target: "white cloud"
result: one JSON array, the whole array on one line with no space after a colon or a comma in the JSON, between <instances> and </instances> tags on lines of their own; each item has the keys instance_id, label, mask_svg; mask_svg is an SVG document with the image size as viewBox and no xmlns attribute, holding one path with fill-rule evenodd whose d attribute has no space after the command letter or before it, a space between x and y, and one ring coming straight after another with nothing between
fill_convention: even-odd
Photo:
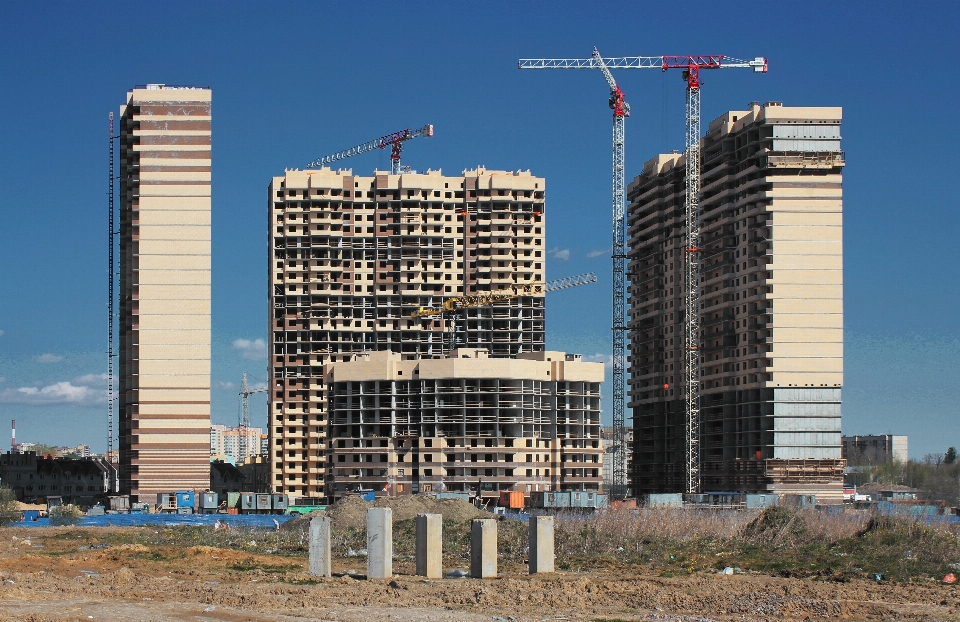
<instances>
[{"instance_id":1,"label":"white cloud","mask_svg":"<svg viewBox=\"0 0 960 622\"><path fill-rule=\"evenodd\" d=\"M236 389L236 385L232 382L226 381L218 381L215 386L216 389L227 390L231 390Z\"/></svg>"},{"instance_id":2,"label":"white cloud","mask_svg":"<svg viewBox=\"0 0 960 622\"><path fill-rule=\"evenodd\" d=\"M64 382L58 382L41 388L33 387L22 387L15 389L6 389L0 393L0 402L34 405L67 404L90 406L102 403L105 398L105 391L92 388L88 386L77 386L68 381Z\"/></svg>"},{"instance_id":3,"label":"white cloud","mask_svg":"<svg viewBox=\"0 0 960 622\"><path fill-rule=\"evenodd\" d=\"M58 363L63 360L63 356L48 353L38 356L36 359L37 362L46 364L53 363Z\"/></svg>"},{"instance_id":4,"label":"white cloud","mask_svg":"<svg viewBox=\"0 0 960 622\"><path fill-rule=\"evenodd\" d=\"M582 356L582 360L586 362L598 362L603 363L605 368L612 368L613 358L611 354L606 354L599 353L591 355L586 355Z\"/></svg>"},{"instance_id":5,"label":"white cloud","mask_svg":"<svg viewBox=\"0 0 960 622\"><path fill-rule=\"evenodd\" d=\"M1 337L4 333L4 332L1 328L0 330L0 335Z\"/></svg>"},{"instance_id":6,"label":"white cloud","mask_svg":"<svg viewBox=\"0 0 960 622\"><path fill-rule=\"evenodd\" d=\"M72 382L77 385L106 385L107 375L105 372L100 374L87 374L73 379Z\"/></svg>"},{"instance_id":7,"label":"white cloud","mask_svg":"<svg viewBox=\"0 0 960 622\"><path fill-rule=\"evenodd\" d=\"M253 360L265 360L267 356L267 348L264 339L256 339L252 341L247 339L236 339L233 343L233 349L241 353L244 359Z\"/></svg>"},{"instance_id":8,"label":"white cloud","mask_svg":"<svg viewBox=\"0 0 960 622\"><path fill-rule=\"evenodd\" d=\"M561 249L560 247L556 247L552 249L547 251L549 255L556 259L561 260L568 260L570 257L570 249Z\"/></svg>"},{"instance_id":9,"label":"white cloud","mask_svg":"<svg viewBox=\"0 0 960 622\"><path fill-rule=\"evenodd\" d=\"M610 253L613 249L608 247L609 248L594 250L587 253L586 257L590 258L594 258L606 255Z\"/></svg>"}]
</instances>

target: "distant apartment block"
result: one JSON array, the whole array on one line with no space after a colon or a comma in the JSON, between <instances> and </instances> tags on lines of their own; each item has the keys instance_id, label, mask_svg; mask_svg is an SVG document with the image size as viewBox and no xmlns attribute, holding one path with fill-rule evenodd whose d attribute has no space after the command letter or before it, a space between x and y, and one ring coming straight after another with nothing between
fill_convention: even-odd
<instances>
[{"instance_id":1,"label":"distant apartment block","mask_svg":"<svg viewBox=\"0 0 960 622\"><path fill-rule=\"evenodd\" d=\"M544 179L523 171L468 170L457 176L444 176L440 172L356 175L349 170L322 169L309 171L289 170L271 181L267 200L269 222L268 293L271 371L269 417L270 453L275 491L313 498L325 496L332 477L327 465L328 390L323 373L324 364L349 362L356 353L385 350L410 358L442 358L455 347L483 348L493 357L511 357L544 349L544 296L526 296L484 307L469 308L457 316L413 319L409 316L420 307L437 307L450 296L475 294L545 279Z\"/></svg>"},{"instance_id":2,"label":"distant apartment block","mask_svg":"<svg viewBox=\"0 0 960 622\"><path fill-rule=\"evenodd\" d=\"M613 458L614 448L614 431L612 426L604 426L601 430L601 445L604 449L603 474L604 489L609 490L613 487L613 466L614 462ZM625 431L625 456L627 464L631 460L633 448L633 430L629 428Z\"/></svg>"},{"instance_id":3,"label":"distant apartment block","mask_svg":"<svg viewBox=\"0 0 960 622\"><path fill-rule=\"evenodd\" d=\"M908 435L857 435L855 436L841 436L843 458L854 464L860 465L893 462L907 463L908 459Z\"/></svg>"},{"instance_id":4,"label":"distant apartment block","mask_svg":"<svg viewBox=\"0 0 960 622\"><path fill-rule=\"evenodd\" d=\"M350 361L327 364L325 381L329 394L329 496L336 498L353 489L375 490L393 496L421 492L472 491L483 497L498 498L500 491L513 490L528 493L537 491L602 490L603 449L600 436L600 389L604 374L603 363L583 362L579 355L547 351L519 354L516 359L490 358L485 349L455 349L444 358L410 360L387 350L355 356Z\"/></svg>"},{"instance_id":5,"label":"distant apartment block","mask_svg":"<svg viewBox=\"0 0 960 622\"><path fill-rule=\"evenodd\" d=\"M700 439L702 490L810 494L827 503L841 501L842 473L840 415L843 360L842 177L844 155L840 147L841 108L788 107L772 102L726 113L711 122L701 145L702 162L701 297L701 408ZM661 154L645 163L642 173L629 184L630 362L629 407L633 414L634 448L630 471L632 494L684 491L684 370L685 160L683 154Z\"/></svg>"},{"instance_id":6,"label":"distant apartment block","mask_svg":"<svg viewBox=\"0 0 960 622\"><path fill-rule=\"evenodd\" d=\"M139 501L155 503L156 494L181 489L204 489L209 486L210 356L211 91L205 87L177 87L153 84L133 88L120 111L120 249L119 462L121 490Z\"/></svg>"},{"instance_id":7,"label":"distant apartment block","mask_svg":"<svg viewBox=\"0 0 960 622\"><path fill-rule=\"evenodd\" d=\"M210 427L210 459L232 462L237 465L242 464L246 459L261 455L268 450L268 442L267 435L258 427L241 428L215 424Z\"/></svg>"}]
</instances>

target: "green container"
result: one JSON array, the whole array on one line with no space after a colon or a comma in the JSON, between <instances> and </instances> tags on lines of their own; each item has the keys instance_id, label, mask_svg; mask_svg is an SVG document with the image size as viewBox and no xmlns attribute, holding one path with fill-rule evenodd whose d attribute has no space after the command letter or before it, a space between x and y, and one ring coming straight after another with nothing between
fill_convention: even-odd
<instances>
[{"instance_id":1,"label":"green container","mask_svg":"<svg viewBox=\"0 0 960 622\"><path fill-rule=\"evenodd\" d=\"M235 508L239 507L240 497L240 492L227 492L227 508Z\"/></svg>"}]
</instances>

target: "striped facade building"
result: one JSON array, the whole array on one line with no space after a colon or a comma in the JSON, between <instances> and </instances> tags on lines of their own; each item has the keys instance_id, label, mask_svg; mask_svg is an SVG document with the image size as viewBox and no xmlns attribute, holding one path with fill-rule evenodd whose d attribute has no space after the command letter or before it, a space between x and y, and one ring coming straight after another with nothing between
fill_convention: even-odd
<instances>
[{"instance_id":1,"label":"striped facade building","mask_svg":"<svg viewBox=\"0 0 960 622\"><path fill-rule=\"evenodd\" d=\"M157 493L209 487L211 241L211 91L205 87L173 87L159 84L134 87L120 111L120 252L119 461L121 491L141 502L155 502Z\"/></svg>"}]
</instances>

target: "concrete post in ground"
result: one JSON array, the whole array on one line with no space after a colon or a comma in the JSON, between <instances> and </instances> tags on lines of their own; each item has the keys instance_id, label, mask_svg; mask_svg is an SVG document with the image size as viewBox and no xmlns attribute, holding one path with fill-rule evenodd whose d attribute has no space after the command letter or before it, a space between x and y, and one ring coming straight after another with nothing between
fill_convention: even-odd
<instances>
[{"instance_id":1,"label":"concrete post in ground","mask_svg":"<svg viewBox=\"0 0 960 622\"><path fill-rule=\"evenodd\" d=\"M369 508L367 512L367 579L386 579L392 577L392 555L393 551L392 534L392 510L388 508Z\"/></svg>"},{"instance_id":2,"label":"concrete post in ground","mask_svg":"<svg viewBox=\"0 0 960 622\"><path fill-rule=\"evenodd\" d=\"M442 578L442 514L418 514L416 518L416 575L434 579Z\"/></svg>"},{"instance_id":3,"label":"concrete post in ground","mask_svg":"<svg viewBox=\"0 0 960 622\"><path fill-rule=\"evenodd\" d=\"M554 542L554 517L540 516L530 516L529 521L529 573L533 574L554 572L555 551Z\"/></svg>"},{"instance_id":4,"label":"concrete post in ground","mask_svg":"<svg viewBox=\"0 0 960 622\"><path fill-rule=\"evenodd\" d=\"M474 519L472 523L471 536L471 571L470 576L474 578L497 577L497 521L492 519Z\"/></svg>"},{"instance_id":5,"label":"concrete post in ground","mask_svg":"<svg viewBox=\"0 0 960 622\"><path fill-rule=\"evenodd\" d=\"M331 558L330 535L331 519L327 517L315 517L310 519L309 528L309 571L311 576L331 577Z\"/></svg>"}]
</instances>

